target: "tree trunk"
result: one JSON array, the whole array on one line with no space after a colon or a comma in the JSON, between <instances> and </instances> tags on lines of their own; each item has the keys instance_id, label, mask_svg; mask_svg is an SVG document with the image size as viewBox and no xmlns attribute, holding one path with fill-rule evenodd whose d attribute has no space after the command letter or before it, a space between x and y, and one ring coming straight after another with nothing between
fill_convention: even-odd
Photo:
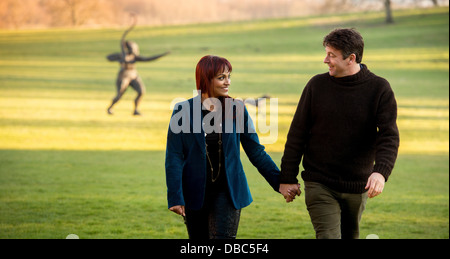
<instances>
[{"instance_id":1,"label":"tree trunk","mask_svg":"<svg viewBox=\"0 0 450 259\"><path fill-rule=\"evenodd\" d=\"M394 23L392 15L391 6L391 1L389 0L385 0L385 4L386 18L386 23L390 24L393 23Z\"/></svg>"}]
</instances>

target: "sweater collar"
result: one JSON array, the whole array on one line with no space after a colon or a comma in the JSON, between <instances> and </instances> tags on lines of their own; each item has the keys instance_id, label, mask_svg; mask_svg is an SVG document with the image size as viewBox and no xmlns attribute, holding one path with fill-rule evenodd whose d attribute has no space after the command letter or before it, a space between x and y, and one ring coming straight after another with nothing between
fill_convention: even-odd
<instances>
[{"instance_id":1,"label":"sweater collar","mask_svg":"<svg viewBox=\"0 0 450 259\"><path fill-rule=\"evenodd\" d=\"M344 85L350 86L357 85L364 82L369 79L371 72L370 72L365 64L361 64L361 70L357 73L353 75L347 76L345 77L337 78L330 76L331 80L339 84Z\"/></svg>"}]
</instances>

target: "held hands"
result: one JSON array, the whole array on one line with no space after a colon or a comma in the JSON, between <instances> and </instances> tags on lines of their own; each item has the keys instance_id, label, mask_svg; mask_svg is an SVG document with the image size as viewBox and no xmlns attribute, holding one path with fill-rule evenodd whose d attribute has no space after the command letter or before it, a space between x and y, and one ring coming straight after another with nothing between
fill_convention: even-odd
<instances>
[{"instance_id":1,"label":"held hands","mask_svg":"<svg viewBox=\"0 0 450 259\"><path fill-rule=\"evenodd\" d=\"M301 192L300 188L300 184L296 183L298 184L280 184L279 192L283 195L286 200L287 203L292 202L295 198L295 196L300 196Z\"/></svg>"}]
</instances>

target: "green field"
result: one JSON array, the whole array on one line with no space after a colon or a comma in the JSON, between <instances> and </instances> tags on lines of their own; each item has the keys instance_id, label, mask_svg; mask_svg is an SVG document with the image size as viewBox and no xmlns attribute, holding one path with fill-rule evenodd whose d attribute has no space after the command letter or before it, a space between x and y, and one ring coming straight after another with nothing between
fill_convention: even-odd
<instances>
[{"instance_id":1,"label":"green field","mask_svg":"<svg viewBox=\"0 0 450 259\"><path fill-rule=\"evenodd\" d=\"M106 110L115 93L114 83L119 64L106 62L106 55L119 50L119 40L125 28L105 29L66 29L15 31L0 31L0 238L39 238L62 239L73 233L83 239L98 238L188 238L181 218L167 210L164 166L166 134L171 112L170 104L176 98L190 98L195 87L194 69L199 59L207 53L227 57L234 67L230 95L241 98L256 97L266 94L278 99L278 140L265 147L276 163L280 163L288 128L304 85L315 74L327 72L321 39L335 27L354 27L363 34L366 46L363 61L373 72L389 80L397 97L401 146L396 166L382 194L368 202L361 224L361 239L372 233L383 239L449 239L449 8L394 11L395 25L385 25L383 13L366 13L229 23L160 27L138 27L127 36L139 44L142 55L152 55L170 50L172 54L155 62L138 65L138 69L147 87L147 93L142 104L142 117L132 117L134 92L129 90L115 108L115 116L108 116ZM237 238L275 239L284 238L314 239L314 232L302 197L287 205L280 194L274 193L242 152L242 159L254 200L252 204L243 210Z\"/></svg>"}]
</instances>

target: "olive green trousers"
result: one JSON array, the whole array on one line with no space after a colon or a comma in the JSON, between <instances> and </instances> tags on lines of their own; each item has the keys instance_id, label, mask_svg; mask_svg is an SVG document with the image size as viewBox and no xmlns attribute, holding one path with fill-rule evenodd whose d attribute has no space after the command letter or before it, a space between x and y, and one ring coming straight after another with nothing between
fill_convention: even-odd
<instances>
[{"instance_id":1,"label":"olive green trousers","mask_svg":"<svg viewBox=\"0 0 450 259\"><path fill-rule=\"evenodd\" d=\"M322 184L315 182L305 182L305 201L316 235L317 239L359 239L359 223L367 201L368 196L367 191L361 194L343 193L338 192L331 189Z\"/></svg>"}]
</instances>

